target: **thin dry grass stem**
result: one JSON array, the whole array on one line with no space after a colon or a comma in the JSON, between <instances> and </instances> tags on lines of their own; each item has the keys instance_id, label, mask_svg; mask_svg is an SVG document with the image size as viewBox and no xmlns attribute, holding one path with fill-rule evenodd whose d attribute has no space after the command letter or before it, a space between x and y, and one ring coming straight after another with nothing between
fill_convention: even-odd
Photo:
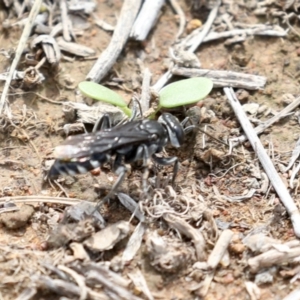
<instances>
[{"instance_id":1,"label":"thin dry grass stem","mask_svg":"<svg viewBox=\"0 0 300 300\"><path fill-rule=\"evenodd\" d=\"M48 196L12 196L10 197L4 197L0 198L0 204L7 203L5 202L25 203L32 203L37 202L48 203L52 203L64 205L74 205L79 203L80 202L85 201L80 199L74 198L52 197Z\"/></svg>"},{"instance_id":2,"label":"thin dry grass stem","mask_svg":"<svg viewBox=\"0 0 300 300\"><path fill-rule=\"evenodd\" d=\"M68 199L69 198L69 194L68 193L63 187L57 180L54 180L54 182L65 195Z\"/></svg>"},{"instance_id":3,"label":"thin dry grass stem","mask_svg":"<svg viewBox=\"0 0 300 300\"><path fill-rule=\"evenodd\" d=\"M221 2L222 1L218 0L215 5L215 6L211 11L206 22L202 28L202 30L196 37L193 32L187 37L178 45L177 46L181 48L186 48L187 46L189 47L188 51L193 52L199 47L202 42L204 38L210 30L214 21L217 16L218 10ZM174 66L174 63L171 63L167 72L161 76L157 82L152 86L153 90L157 91L157 92L171 79L173 75L171 70ZM186 40L187 42L192 36L194 38L193 41L190 45L186 45Z\"/></svg>"},{"instance_id":4,"label":"thin dry grass stem","mask_svg":"<svg viewBox=\"0 0 300 300\"><path fill-rule=\"evenodd\" d=\"M286 172L291 168L298 158L300 154L300 137L297 141L293 151L292 150L292 155L289 161L288 165L285 169L284 171Z\"/></svg>"},{"instance_id":5,"label":"thin dry grass stem","mask_svg":"<svg viewBox=\"0 0 300 300\"><path fill-rule=\"evenodd\" d=\"M214 7L211 11L206 22L202 28L201 32L197 35L193 37L193 40L191 45L187 45L185 46L189 47L189 52L195 52L200 45L204 40L210 31L213 24L217 16L219 8L221 4L221 0L217 0Z\"/></svg>"},{"instance_id":6,"label":"thin dry grass stem","mask_svg":"<svg viewBox=\"0 0 300 300\"><path fill-rule=\"evenodd\" d=\"M282 110L277 114L271 118L266 121L262 123L258 126L254 128L255 133L258 134L262 133L266 129L279 120L284 117L300 105L300 97L298 97L291 103ZM232 148L236 146L241 143L245 142L247 139L246 135L242 135L241 137L235 138L230 139L229 142L232 147L230 149L229 153L231 153Z\"/></svg>"},{"instance_id":7,"label":"thin dry grass stem","mask_svg":"<svg viewBox=\"0 0 300 300\"><path fill-rule=\"evenodd\" d=\"M246 163L244 162L240 162L242 163L238 163L234 165L227 169L226 170L223 174L224 175L218 176L215 175L217 174L221 172L223 171L221 170L220 170L215 173L210 173L207 175L220 179L222 178L233 169L240 165L242 165Z\"/></svg>"},{"instance_id":8,"label":"thin dry grass stem","mask_svg":"<svg viewBox=\"0 0 300 300\"><path fill-rule=\"evenodd\" d=\"M165 191L169 191L169 193L164 193L159 190L155 190L152 203L149 203L148 206L144 206L145 211L149 214L150 217L155 218L160 218L167 214L175 215L184 219L192 219L189 213L193 207L197 205L196 199L195 201L186 196L177 194L170 185Z\"/></svg>"},{"instance_id":9,"label":"thin dry grass stem","mask_svg":"<svg viewBox=\"0 0 300 300\"><path fill-rule=\"evenodd\" d=\"M22 95L20 96L27 94L33 94L37 96L43 100L44 100L53 104L55 104L62 105L63 103L62 101L58 101L52 100L51 99L44 96L38 93L31 91L26 91L22 92L19 92L6 94L9 96Z\"/></svg>"},{"instance_id":10,"label":"thin dry grass stem","mask_svg":"<svg viewBox=\"0 0 300 300\"><path fill-rule=\"evenodd\" d=\"M25 136L35 153L36 153L37 157L38 158L40 163L42 163L42 157L41 157L37 148L25 130L25 129L22 128L18 126L11 122L10 124L17 130L20 131L23 136Z\"/></svg>"},{"instance_id":11,"label":"thin dry grass stem","mask_svg":"<svg viewBox=\"0 0 300 300\"><path fill-rule=\"evenodd\" d=\"M12 115L7 101L7 96L13 75L15 71L21 57L26 46L27 41L31 33L34 22L40 10L41 4L42 4L42 0L35 0L32 7L22 34L17 48L15 54L15 56L11 65L7 79L6 79L0 101L0 116L4 111L5 113L9 119L12 119Z\"/></svg>"},{"instance_id":12,"label":"thin dry grass stem","mask_svg":"<svg viewBox=\"0 0 300 300\"><path fill-rule=\"evenodd\" d=\"M176 35L176 39L177 39L183 34L186 22L186 18L184 12L181 8L177 0L169 0L170 4L171 5L175 12L179 17L179 26L178 31Z\"/></svg>"}]
</instances>

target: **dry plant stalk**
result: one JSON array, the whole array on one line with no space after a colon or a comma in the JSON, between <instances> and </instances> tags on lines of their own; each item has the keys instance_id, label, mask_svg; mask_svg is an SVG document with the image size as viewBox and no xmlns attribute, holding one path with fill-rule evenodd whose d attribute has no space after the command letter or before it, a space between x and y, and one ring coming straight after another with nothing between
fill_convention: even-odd
<instances>
[{"instance_id":1,"label":"dry plant stalk","mask_svg":"<svg viewBox=\"0 0 300 300\"><path fill-rule=\"evenodd\" d=\"M170 71L175 75L190 77L194 77L203 76L212 80L215 88L225 87L229 86L235 88L242 88L252 90L263 89L265 86L267 80L266 77L243 73L230 71L220 70L211 70L207 69L189 68L175 67Z\"/></svg>"}]
</instances>

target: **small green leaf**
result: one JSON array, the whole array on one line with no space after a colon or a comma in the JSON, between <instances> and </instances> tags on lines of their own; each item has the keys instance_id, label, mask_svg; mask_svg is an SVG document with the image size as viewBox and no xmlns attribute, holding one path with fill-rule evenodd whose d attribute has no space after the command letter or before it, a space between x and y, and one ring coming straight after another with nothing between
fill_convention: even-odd
<instances>
[{"instance_id":1,"label":"small green leaf","mask_svg":"<svg viewBox=\"0 0 300 300\"><path fill-rule=\"evenodd\" d=\"M191 78L183 80L178 81L168 85L159 92L160 97L159 104L161 107L170 108L196 103L204 98L209 94L213 87L213 83L211 79L206 78L202 77L194 77L196 78Z\"/></svg>"},{"instance_id":2,"label":"small green leaf","mask_svg":"<svg viewBox=\"0 0 300 300\"><path fill-rule=\"evenodd\" d=\"M127 107L126 103L120 95L110 89L105 87L105 86L92 82L88 81L84 81L79 83L78 87L79 89L84 95L93 99L109 103L116 106L121 107L119 108Z\"/></svg>"}]
</instances>

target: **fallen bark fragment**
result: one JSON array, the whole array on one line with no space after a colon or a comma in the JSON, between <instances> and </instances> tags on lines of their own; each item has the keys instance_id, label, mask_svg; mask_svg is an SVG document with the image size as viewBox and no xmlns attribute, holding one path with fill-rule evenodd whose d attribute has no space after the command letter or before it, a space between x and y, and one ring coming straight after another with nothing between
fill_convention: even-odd
<instances>
[{"instance_id":1,"label":"fallen bark fragment","mask_svg":"<svg viewBox=\"0 0 300 300\"><path fill-rule=\"evenodd\" d=\"M177 239L171 238L167 236L162 238L156 231L147 235L146 245L148 254L150 258L150 263L154 268L160 272L175 273L187 266L191 262L195 261L194 249L186 244Z\"/></svg>"},{"instance_id":2,"label":"fallen bark fragment","mask_svg":"<svg viewBox=\"0 0 300 300\"><path fill-rule=\"evenodd\" d=\"M175 215L168 214L163 216L166 221L167 221L170 226L177 230L181 233L192 239L196 250L197 260L201 261L205 260L206 255L205 248L205 244L206 244L203 236L201 232L193 227L184 220L174 216Z\"/></svg>"},{"instance_id":3,"label":"fallen bark fragment","mask_svg":"<svg viewBox=\"0 0 300 300\"><path fill-rule=\"evenodd\" d=\"M124 265L132 260L140 248L141 246L145 231L146 227L145 228L145 224L140 222L135 229L128 242L122 256L122 265Z\"/></svg>"},{"instance_id":4,"label":"fallen bark fragment","mask_svg":"<svg viewBox=\"0 0 300 300\"><path fill-rule=\"evenodd\" d=\"M74 122L76 118L76 120L85 124L94 124L105 114L109 114L112 121L112 125L115 125L124 119L125 115L120 109L109 104L101 103L98 105L89 106L84 103L68 102L63 102L63 112L68 122Z\"/></svg>"},{"instance_id":5,"label":"fallen bark fragment","mask_svg":"<svg viewBox=\"0 0 300 300\"><path fill-rule=\"evenodd\" d=\"M84 245L92 251L103 251L111 249L115 246L116 242L117 243L128 235L130 230L130 226L129 222L121 221L109 226L98 232L94 234L88 239L84 241Z\"/></svg>"},{"instance_id":6,"label":"fallen bark fragment","mask_svg":"<svg viewBox=\"0 0 300 300\"><path fill-rule=\"evenodd\" d=\"M144 222L145 221L145 217L139 206L131 197L126 194L122 193L118 193L117 195L119 199L123 206L127 208L140 222Z\"/></svg>"},{"instance_id":7,"label":"fallen bark fragment","mask_svg":"<svg viewBox=\"0 0 300 300\"><path fill-rule=\"evenodd\" d=\"M31 48L35 48L38 46L37 45L41 44L43 50L47 59L47 60L50 64L57 65L59 62L61 58L61 53L58 45L56 41L52 36L45 34L38 36L31 41L30 46Z\"/></svg>"},{"instance_id":8,"label":"fallen bark fragment","mask_svg":"<svg viewBox=\"0 0 300 300\"><path fill-rule=\"evenodd\" d=\"M151 293L147 285L147 283L142 273L138 268L136 271L129 273L128 272L128 276L132 281L137 289L142 291L145 296L150 300L154 300L154 298Z\"/></svg>"},{"instance_id":9,"label":"fallen bark fragment","mask_svg":"<svg viewBox=\"0 0 300 300\"><path fill-rule=\"evenodd\" d=\"M258 233L253 235L247 236L243 239L243 243L253 252L260 253L265 252L271 249L274 245L278 245L283 243L279 240L269 237L262 233Z\"/></svg>"}]
</instances>

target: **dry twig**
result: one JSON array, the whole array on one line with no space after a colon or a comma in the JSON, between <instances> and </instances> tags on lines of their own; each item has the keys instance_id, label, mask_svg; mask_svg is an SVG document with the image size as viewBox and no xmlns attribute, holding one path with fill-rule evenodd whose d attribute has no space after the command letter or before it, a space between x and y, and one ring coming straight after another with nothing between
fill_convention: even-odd
<instances>
[{"instance_id":1,"label":"dry twig","mask_svg":"<svg viewBox=\"0 0 300 300\"><path fill-rule=\"evenodd\" d=\"M0 198L0 204L2 204L6 202L25 203L39 202L46 203L53 203L67 205L73 205L83 201L84 200L73 198L55 197L41 196L37 196L39 195L35 196L18 196L6 197ZM92 204L95 205L95 203Z\"/></svg>"},{"instance_id":2,"label":"dry twig","mask_svg":"<svg viewBox=\"0 0 300 300\"><path fill-rule=\"evenodd\" d=\"M130 37L133 38L138 41L142 41L146 39L151 29L152 28L159 17L160 11L165 2L165 0L145 0L131 31Z\"/></svg>"},{"instance_id":3,"label":"dry twig","mask_svg":"<svg viewBox=\"0 0 300 300\"><path fill-rule=\"evenodd\" d=\"M300 288L297 288L294 290L285 297L284 296L283 300L299 300L300 298Z\"/></svg>"},{"instance_id":4,"label":"dry twig","mask_svg":"<svg viewBox=\"0 0 300 300\"><path fill-rule=\"evenodd\" d=\"M185 15L178 2L176 1L178 0L169 0L170 3L172 7L176 13L179 17L180 23L179 21L179 26L178 31L176 35L176 39L177 39L183 34L185 25L186 24L186 20Z\"/></svg>"},{"instance_id":5,"label":"dry twig","mask_svg":"<svg viewBox=\"0 0 300 300\"><path fill-rule=\"evenodd\" d=\"M300 102L300 97L299 97L296 99L277 114L268 120L262 123L258 126L254 128L255 133L258 134L262 133L266 129L276 122L278 121L299 106ZM239 145L237 144L242 143L247 140L247 139L246 135L243 135L237 138L230 139L230 143L234 144L232 145L234 146Z\"/></svg>"},{"instance_id":6,"label":"dry twig","mask_svg":"<svg viewBox=\"0 0 300 300\"><path fill-rule=\"evenodd\" d=\"M209 31L217 15L218 10L221 2L222 1L218 0L215 6L210 13L206 23L204 25L202 29L202 31L195 39L188 50L189 52L193 52L199 47L205 36ZM172 73L170 69L151 87L156 91L159 91L171 78L172 77ZM186 46L185 42L186 38L180 45L177 45L178 47L185 48ZM194 37L193 32L189 37L192 35Z\"/></svg>"},{"instance_id":7,"label":"dry twig","mask_svg":"<svg viewBox=\"0 0 300 300\"><path fill-rule=\"evenodd\" d=\"M220 70L199 69L195 68L184 68L176 66L171 70L172 74L187 77L194 77L203 76L212 79L215 88L224 87L242 88L252 90L263 89L266 83L266 77L243 73L230 71Z\"/></svg>"},{"instance_id":8,"label":"dry twig","mask_svg":"<svg viewBox=\"0 0 300 300\"><path fill-rule=\"evenodd\" d=\"M209 270L209 272L199 290L196 292L198 296L204 297L207 293L212 280L214 276L215 270L225 253L234 234L231 230L224 230L221 234L214 248L209 257L207 262L207 266Z\"/></svg>"},{"instance_id":9,"label":"dry twig","mask_svg":"<svg viewBox=\"0 0 300 300\"><path fill-rule=\"evenodd\" d=\"M117 59L125 44L128 38L141 4L141 0L125 0L123 4L118 22L116 26L110 43L107 48L103 51L94 65L86 77L86 79L91 81L98 82L104 77L111 68Z\"/></svg>"},{"instance_id":10,"label":"dry twig","mask_svg":"<svg viewBox=\"0 0 300 300\"><path fill-rule=\"evenodd\" d=\"M240 123L260 161L273 186L291 218L291 219L296 237L300 237L300 216L299 211L281 178L277 172L270 158L267 154L264 148L255 132L242 107L236 97L232 88L224 88L224 91L227 97L229 102L233 109Z\"/></svg>"}]
</instances>

